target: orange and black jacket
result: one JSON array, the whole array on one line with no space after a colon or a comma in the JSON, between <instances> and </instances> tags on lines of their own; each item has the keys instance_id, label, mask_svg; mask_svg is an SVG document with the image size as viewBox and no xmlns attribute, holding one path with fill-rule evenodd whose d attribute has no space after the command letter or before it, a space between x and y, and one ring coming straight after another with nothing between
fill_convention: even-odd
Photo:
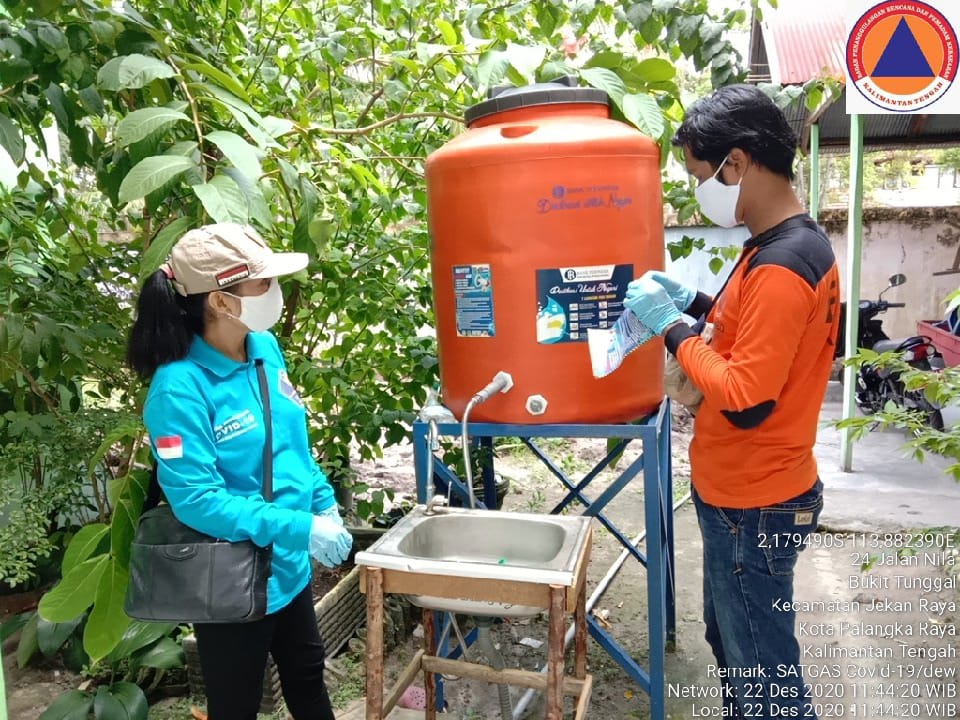
<instances>
[{"instance_id":1,"label":"orange and black jacket","mask_svg":"<svg viewBox=\"0 0 960 720\"><path fill-rule=\"evenodd\" d=\"M693 485L704 501L717 507L754 508L786 501L808 490L816 482L817 470L813 452L819 416L832 363L840 310L838 271L830 242L821 228L807 215L797 215L746 242L741 259L706 319L715 326L710 345L683 323L668 330L665 344L694 383L705 396L696 416L690 454ZM695 316L706 311L713 301L701 292L687 313Z\"/></svg>"}]
</instances>

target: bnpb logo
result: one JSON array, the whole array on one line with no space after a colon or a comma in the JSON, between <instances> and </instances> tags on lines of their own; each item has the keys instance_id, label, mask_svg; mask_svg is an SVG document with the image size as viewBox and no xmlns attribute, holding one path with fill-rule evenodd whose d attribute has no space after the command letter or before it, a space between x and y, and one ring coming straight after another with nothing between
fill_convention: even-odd
<instances>
[{"instance_id":1,"label":"bnpb logo","mask_svg":"<svg viewBox=\"0 0 960 720\"><path fill-rule=\"evenodd\" d=\"M853 25L847 44L846 60L851 81L866 100L885 111L910 113L928 107L941 99L953 83L957 70L958 37L948 20L940 11L922 2L887 1L876 5L861 16Z\"/></svg>"}]
</instances>

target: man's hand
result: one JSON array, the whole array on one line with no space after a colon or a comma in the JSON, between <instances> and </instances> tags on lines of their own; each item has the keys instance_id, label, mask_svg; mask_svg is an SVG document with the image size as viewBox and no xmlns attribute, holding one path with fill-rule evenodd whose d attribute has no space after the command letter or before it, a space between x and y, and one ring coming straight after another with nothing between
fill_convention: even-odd
<instances>
[{"instance_id":1,"label":"man's hand","mask_svg":"<svg viewBox=\"0 0 960 720\"><path fill-rule=\"evenodd\" d=\"M648 328L658 335L662 335L666 329L678 321L682 320L680 312L664 287L650 276L649 272L640 278L630 283L624 302L625 307L635 314L638 319Z\"/></svg>"},{"instance_id":2,"label":"man's hand","mask_svg":"<svg viewBox=\"0 0 960 720\"><path fill-rule=\"evenodd\" d=\"M661 285L666 291L678 310L682 312L686 311L696 298L697 291L675 280L664 272L654 270L646 273L645 276L651 278Z\"/></svg>"}]
</instances>

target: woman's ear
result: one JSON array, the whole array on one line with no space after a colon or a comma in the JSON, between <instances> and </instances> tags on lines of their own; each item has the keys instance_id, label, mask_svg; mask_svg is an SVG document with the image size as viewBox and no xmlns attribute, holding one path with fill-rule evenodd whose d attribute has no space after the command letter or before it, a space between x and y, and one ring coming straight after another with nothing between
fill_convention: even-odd
<instances>
[{"instance_id":1,"label":"woman's ear","mask_svg":"<svg viewBox=\"0 0 960 720\"><path fill-rule=\"evenodd\" d=\"M216 314L228 314L234 316L239 315L238 301L227 294L217 291L213 291L208 294L207 301L208 308Z\"/></svg>"}]
</instances>

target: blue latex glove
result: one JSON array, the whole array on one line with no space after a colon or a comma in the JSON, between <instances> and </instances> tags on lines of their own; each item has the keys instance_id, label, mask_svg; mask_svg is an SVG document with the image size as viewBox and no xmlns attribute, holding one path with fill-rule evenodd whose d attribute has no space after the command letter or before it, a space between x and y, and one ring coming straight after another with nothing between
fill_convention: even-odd
<instances>
[{"instance_id":1,"label":"blue latex glove","mask_svg":"<svg viewBox=\"0 0 960 720\"><path fill-rule=\"evenodd\" d=\"M646 275L660 284L666 291L678 310L682 312L686 311L696 298L697 291L677 281L665 273L660 271L649 271Z\"/></svg>"},{"instance_id":2,"label":"blue latex glove","mask_svg":"<svg viewBox=\"0 0 960 720\"><path fill-rule=\"evenodd\" d=\"M309 553L319 562L326 567L334 567L344 562L348 557L352 544L352 537L343 526L338 513L335 520L330 514L330 509L319 514L314 515L311 528ZM336 512L335 505L332 510Z\"/></svg>"},{"instance_id":3,"label":"blue latex glove","mask_svg":"<svg viewBox=\"0 0 960 720\"><path fill-rule=\"evenodd\" d=\"M663 286L650 276L650 272L645 275L629 284L624 304L644 325L658 335L662 335L667 327L682 319L681 314Z\"/></svg>"},{"instance_id":4,"label":"blue latex glove","mask_svg":"<svg viewBox=\"0 0 960 720\"><path fill-rule=\"evenodd\" d=\"M344 525L343 520L339 512L338 506L336 502L333 502L328 508L314 513L319 516L328 517L342 527Z\"/></svg>"}]
</instances>

